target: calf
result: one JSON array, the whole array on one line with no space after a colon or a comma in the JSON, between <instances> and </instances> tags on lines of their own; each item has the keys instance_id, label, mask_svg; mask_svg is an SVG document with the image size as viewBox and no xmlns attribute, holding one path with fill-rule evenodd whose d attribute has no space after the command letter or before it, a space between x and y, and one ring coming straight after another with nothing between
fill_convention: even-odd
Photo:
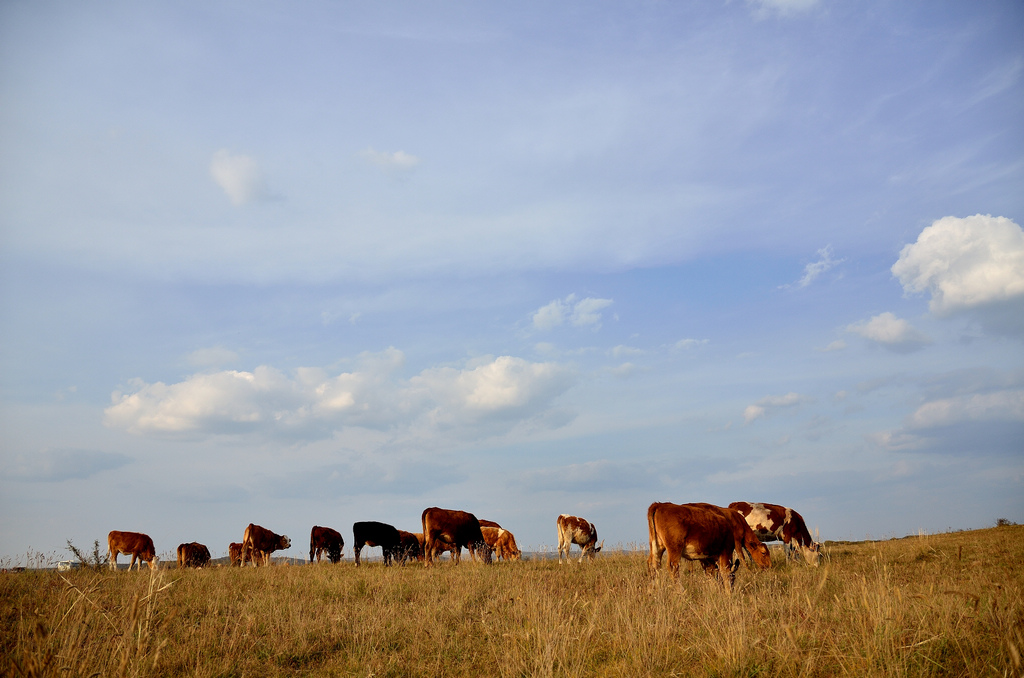
<instances>
[{"instance_id":1,"label":"calf","mask_svg":"<svg viewBox=\"0 0 1024 678\"><path fill-rule=\"evenodd\" d=\"M142 561L146 561L150 569L156 568L158 562L153 541L147 534L133 532L111 531L108 535L109 560L111 569L117 570L117 555L122 554L131 555L129 571L138 559L140 571Z\"/></svg>"},{"instance_id":2,"label":"calf","mask_svg":"<svg viewBox=\"0 0 1024 678\"><path fill-rule=\"evenodd\" d=\"M559 563L562 563L563 550L568 561L572 543L581 546L580 562L586 557L593 559L597 552L600 552L603 547L603 541L597 546L597 531L594 524L584 519L566 514L560 514L556 521L558 536Z\"/></svg>"},{"instance_id":3,"label":"calf","mask_svg":"<svg viewBox=\"0 0 1024 678\"><path fill-rule=\"evenodd\" d=\"M291 542L287 536L277 534L263 527L250 523L245 530L242 544L241 565L244 566L248 560L252 560L254 566L258 565L258 560L262 560L265 566L270 564L270 554L277 550L284 550L290 548Z\"/></svg>"},{"instance_id":4,"label":"calf","mask_svg":"<svg viewBox=\"0 0 1024 678\"><path fill-rule=\"evenodd\" d=\"M207 565L211 559L211 554L206 546L196 542L180 544L177 548L177 563L179 569L190 567L195 568L201 568Z\"/></svg>"},{"instance_id":5,"label":"calf","mask_svg":"<svg viewBox=\"0 0 1024 678\"><path fill-rule=\"evenodd\" d=\"M334 529L327 527L314 526L311 530L309 562L320 562L322 554L326 553L330 562L336 564L341 560L344 543L342 535Z\"/></svg>"}]
</instances>

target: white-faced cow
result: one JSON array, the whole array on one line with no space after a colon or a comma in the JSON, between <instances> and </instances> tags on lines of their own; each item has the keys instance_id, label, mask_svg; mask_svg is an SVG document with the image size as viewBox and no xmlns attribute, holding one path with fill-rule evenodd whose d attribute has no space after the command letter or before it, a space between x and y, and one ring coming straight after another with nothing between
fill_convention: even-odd
<instances>
[{"instance_id":1,"label":"white-faced cow","mask_svg":"<svg viewBox=\"0 0 1024 678\"><path fill-rule=\"evenodd\" d=\"M755 563L762 569L770 568L771 560L768 548L756 535L745 520L743 515L735 509L722 507L707 503L688 503L687 505L719 512L731 522L734 539L737 545L737 555L744 556Z\"/></svg>"},{"instance_id":2,"label":"white-faced cow","mask_svg":"<svg viewBox=\"0 0 1024 678\"><path fill-rule=\"evenodd\" d=\"M560 514L557 519L559 563L562 564L563 550L566 560L570 560L570 551L572 544L578 544L582 549L579 562L582 562L584 557L593 558L603 547L603 540L599 546L597 540L597 531L594 524L584 519L566 514Z\"/></svg>"},{"instance_id":3,"label":"white-faced cow","mask_svg":"<svg viewBox=\"0 0 1024 678\"><path fill-rule=\"evenodd\" d=\"M499 527L482 526L481 529L484 540L493 551L496 558L508 561L514 560L517 561L521 559L521 552L516 544L513 534L509 531Z\"/></svg>"},{"instance_id":4,"label":"white-faced cow","mask_svg":"<svg viewBox=\"0 0 1024 678\"><path fill-rule=\"evenodd\" d=\"M734 565L733 553L743 545L737 544L733 522L720 511L695 506L655 502L648 507L650 554L648 560L649 571L654 572L660 568L663 554L667 549L669 568L674 579L678 579L680 558L700 562L706 573L713 576L717 572L726 588L731 590L738 561Z\"/></svg>"},{"instance_id":5,"label":"white-faced cow","mask_svg":"<svg viewBox=\"0 0 1024 678\"><path fill-rule=\"evenodd\" d=\"M312 565L314 560L319 563L323 554L326 554L331 563L338 563L342 557L344 542L342 535L337 531L328 527L315 526L311 528L309 561Z\"/></svg>"},{"instance_id":6,"label":"white-faced cow","mask_svg":"<svg viewBox=\"0 0 1024 678\"><path fill-rule=\"evenodd\" d=\"M206 546L197 542L179 544L177 548L177 564L179 569L190 568L201 568L209 564L211 558L211 554Z\"/></svg>"},{"instance_id":7,"label":"white-faced cow","mask_svg":"<svg viewBox=\"0 0 1024 678\"><path fill-rule=\"evenodd\" d=\"M479 549L483 564L491 564L492 551L484 539L478 519L470 512L432 507L424 510L421 516L424 538L424 546L425 566L430 566L437 555L448 545L454 546L453 560L457 565L461 560L461 547L467 547L474 562Z\"/></svg>"},{"instance_id":8,"label":"white-faced cow","mask_svg":"<svg viewBox=\"0 0 1024 678\"><path fill-rule=\"evenodd\" d=\"M110 569L117 570L117 558L119 554L131 555L131 561L128 569L130 570L138 560L140 571L142 561L146 561L150 569L156 568L158 562L153 541L147 534L133 532L111 531L108 535L108 544Z\"/></svg>"},{"instance_id":9,"label":"white-faced cow","mask_svg":"<svg viewBox=\"0 0 1024 678\"><path fill-rule=\"evenodd\" d=\"M380 546L382 548L383 562L385 566L390 566L393 560L398 554L401 542L399 531L391 525L374 521L366 521L353 523L353 548L356 567L360 565L360 554L364 545L372 547Z\"/></svg>"},{"instance_id":10,"label":"white-faced cow","mask_svg":"<svg viewBox=\"0 0 1024 678\"><path fill-rule=\"evenodd\" d=\"M250 523L245 530L242 544L241 565L245 566L246 562L251 560L255 567L260 560L266 566L270 564L270 556L273 551L289 549L292 541L286 536L277 534L263 527Z\"/></svg>"},{"instance_id":11,"label":"white-faced cow","mask_svg":"<svg viewBox=\"0 0 1024 678\"><path fill-rule=\"evenodd\" d=\"M820 557L820 544L813 541L802 516L794 510L780 505L764 503L732 502L729 507L740 512L759 539L765 542L778 540L783 542L787 560L791 550L798 550L809 565L818 566Z\"/></svg>"}]
</instances>

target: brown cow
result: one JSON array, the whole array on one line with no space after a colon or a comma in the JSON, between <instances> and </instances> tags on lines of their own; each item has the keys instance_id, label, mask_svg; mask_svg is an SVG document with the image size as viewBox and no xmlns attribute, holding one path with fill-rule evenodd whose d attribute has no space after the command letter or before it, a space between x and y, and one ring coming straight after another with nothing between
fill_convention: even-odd
<instances>
[{"instance_id":1,"label":"brown cow","mask_svg":"<svg viewBox=\"0 0 1024 678\"><path fill-rule=\"evenodd\" d=\"M188 567L201 568L209 564L211 558L211 554L206 546L197 542L179 544L177 548L177 560L178 568L181 569Z\"/></svg>"},{"instance_id":2,"label":"brown cow","mask_svg":"<svg viewBox=\"0 0 1024 678\"><path fill-rule=\"evenodd\" d=\"M478 519L470 512L432 507L424 510L421 516L424 538L425 566L430 566L445 543L454 546L453 561L457 564L461 562L461 548L466 547L469 551L472 559L476 561L476 553L479 549L484 564L491 564L492 551L484 539Z\"/></svg>"},{"instance_id":3,"label":"brown cow","mask_svg":"<svg viewBox=\"0 0 1024 678\"><path fill-rule=\"evenodd\" d=\"M326 554L331 563L338 563L341 559L343 551L344 541L342 535L337 531L328 527L315 526L311 528L309 562L320 562L322 554Z\"/></svg>"},{"instance_id":4,"label":"brown cow","mask_svg":"<svg viewBox=\"0 0 1024 678\"><path fill-rule=\"evenodd\" d=\"M706 573L714 575L716 569L727 589L731 590L735 574L732 553L743 546L736 543L734 522L722 512L690 505L682 505L655 502L649 506L648 515L650 550L648 561L649 570L653 572L660 568L663 553L668 549L669 567L674 579L678 579L680 558L701 562Z\"/></svg>"},{"instance_id":5,"label":"brown cow","mask_svg":"<svg viewBox=\"0 0 1024 678\"><path fill-rule=\"evenodd\" d=\"M594 524L584 519L566 514L560 514L556 521L558 536L559 563L562 563L563 550L566 559L570 560L569 556L572 543L580 546L582 550L579 563L585 556L591 559L603 548L603 539L601 545L597 545L597 530Z\"/></svg>"},{"instance_id":6,"label":"brown cow","mask_svg":"<svg viewBox=\"0 0 1024 678\"><path fill-rule=\"evenodd\" d=\"M250 523L245 530L242 545L241 565L244 567L247 561L251 559L255 567L261 559L265 566L270 564L270 554L277 550L284 550L290 548L291 542L287 536L279 535L260 526Z\"/></svg>"},{"instance_id":7,"label":"brown cow","mask_svg":"<svg viewBox=\"0 0 1024 678\"><path fill-rule=\"evenodd\" d=\"M228 551L230 562L230 566L240 566L242 558L242 549L243 545L240 543L231 542ZM251 553L247 558L247 560L251 559Z\"/></svg>"},{"instance_id":8,"label":"brown cow","mask_svg":"<svg viewBox=\"0 0 1024 678\"><path fill-rule=\"evenodd\" d=\"M382 550L383 561L385 566L390 566L393 560L397 556L401 543L401 538L398 530L390 524L373 521L365 521L353 523L353 547L356 567L360 565L360 554L364 545L372 547L380 546Z\"/></svg>"},{"instance_id":9,"label":"brown cow","mask_svg":"<svg viewBox=\"0 0 1024 678\"><path fill-rule=\"evenodd\" d=\"M480 523L481 528L485 527L502 528L497 522L489 520L482 519L478 519L479 525Z\"/></svg>"},{"instance_id":10,"label":"brown cow","mask_svg":"<svg viewBox=\"0 0 1024 678\"><path fill-rule=\"evenodd\" d=\"M117 556L121 554L132 555L131 561L128 570L132 568L138 559L140 571L142 561L146 561L150 569L154 569L158 563L153 540L146 534L134 532L111 531L108 535L109 560L111 569L117 570Z\"/></svg>"},{"instance_id":11,"label":"brown cow","mask_svg":"<svg viewBox=\"0 0 1024 678\"><path fill-rule=\"evenodd\" d=\"M423 561L423 539L422 534L408 532L403 530L399 530L400 543L395 555L395 559L402 565L411 560Z\"/></svg>"},{"instance_id":12,"label":"brown cow","mask_svg":"<svg viewBox=\"0 0 1024 678\"><path fill-rule=\"evenodd\" d=\"M504 529L500 529L498 535L495 546L495 550L497 557L506 560L518 561L521 560L522 554L516 543L513 533Z\"/></svg>"},{"instance_id":13,"label":"brown cow","mask_svg":"<svg viewBox=\"0 0 1024 678\"><path fill-rule=\"evenodd\" d=\"M717 511L724 515L730 522L733 528L733 535L737 545L737 556L745 556L763 569L771 568L771 559L767 546L759 540L740 512L731 508L725 508L707 503L689 503L685 505Z\"/></svg>"},{"instance_id":14,"label":"brown cow","mask_svg":"<svg viewBox=\"0 0 1024 678\"><path fill-rule=\"evenodd\" d=\"M820 557L820 544L813 540L802 516L794 510L780 505L762 503L732 502L729 507L740 512L761 541L772 541L781 540L784 544L784 551L788 560L791 550L799 550L808 564L818 567Z\"/></svg>"}]
</instances>

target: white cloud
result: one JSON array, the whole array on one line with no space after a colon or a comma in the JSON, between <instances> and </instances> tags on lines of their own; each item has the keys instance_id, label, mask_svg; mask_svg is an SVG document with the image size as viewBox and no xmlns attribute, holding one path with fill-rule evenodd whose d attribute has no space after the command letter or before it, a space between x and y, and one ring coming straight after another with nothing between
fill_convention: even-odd
<instances>
[{"instance_id":1,"label":"white cloud","mask_svg":"<svg viewBox=\"0 0 1024 678\"><path fill-rule=\"evenodd\" d=\"M821 275L844 261L844 259L836 260L832 259L832 250L830 245L816 251L819 257L818 261L810 263L805 266L803 277L798 281L792 285L788 284L779 286L784 289L788 289L793 287L800 288L805 288Z\"/></svg>"},{"instance_id":2,"label":"white cloud","mask_svg":"<svg viewBox=\"0 0 1024 678\"><path fill-rule=\"evenodd\" d=\"M836 340L831 342L825 347L821 349L816 349L822 352L830 352L842 350L846 348L846 343L842 340Z\"/></svg>"},{"instance_id":3,"label":"white cloud","mask_svg":"<svg viewBox=\"0 0 1024 678\"><path fill-rule=\"evenodd\" d=\"M419 158L403 151L388 152L378 151L370 147L361 152L361 156L372 164L387 171L392 172L405 173L410 171L421 162Z\"/></svg>"},{"instance_id":4,"label":"white cloud","mask_svg":"<svg viewBox=\"0 0 1024 678\"><path fill-rule=\"evenodd\" d=\"M577 327L592 326L595 330L600 328L602 319L601 311L612 304L614 300L587 297L576 302L576 294L570 294L563 300L555 300L537 310L532 317L535 328L544 331L550 330L562 324L568 319L572 325Z\"/></svg>"},{"instance_id":5,"label":"white cloud","mask_svg":"<svg viewBox=\"0 0 1024 678\"><path fill-rule=\"evenodd\" d=\"M926 403L917 409L909 418L908 427L916 429L931 428L969 422L984 422L1001 421L1024 422L1024 390L1004 390L990 393L969 395L937 400Z\"/></svg>"},{"instance_id":6,"label":"white cloud","mask_svg":"<svg viewBox=\"0 0 1024 678\"><path fill-rule=\"evenodd\" d=\"M931 342L929 338L911 326L909 322L896 316L890 312L884 312L867 320L847 326L846 330L878 343L891 350L898 352L909 352L919 349Z\"/></svg>"},{"instance_id":7,"label":"white cloud","mask_svg":"<svg viewBox=\"0 0 1024 678\"><path fill-rule=\"evenodd\" d=\"M223 189L234 205L239 206L271 197L262 171L255 159L245 155L232 155L227 149L222 149L213 154L209 170L212 178Z\"/></svg>"},{"instance_id":8,"label":"white cloud","mask_svg":"<svg viewBox=\"0 0 1024 678\"><path fill-rule=\"evenodd\" d=\"M707 339L699 340L691 338L687 338L678 341L673 345L673 349L678 350L688 350L700 346L708 344L709 340Z\"/></svg>"},{"instance_id":9,"label":"white cloud","mask_svg":"<svg viewBox=\"0 0 1024 678\"><path fill-rule=\"evenodd\" d=\"M177 384L136 383L129 394L113 393L111 406L105 410L105 425L139 434L173 435L178 434L202 435L259 432L276 435L324 438L349 427L391 431L401 434L417 430L426 432L467 427L486 428L485 433L500 434L521 422L544 413L554 399L576 382L570 369L555 363L535 363L509 356L485 359L472 366L431 368L405 381L395 376L405 357L397 348L374 354L362 354L357 368L331 377L319 368L298 368L291 377L272 367L260 366L251 372L233 371L194 375Z\"/></svg>"},{"instance_id":10,"label":"white cloud","mask_svg":"<svg viewBox=\"0 0 1024 678\"><path fill-rule=\"evenodd\" d=\"M783 395L768 396L759 400L755 403L746 407L744 411L744 421L748 424L758 419L769 415L780 409L794 407L807 399L803 396L794 392Z\"/></svg>"},{"instance_id":11,"label":"white cloud","mask_svg":"<svg viewBox=\"0 0 1024 678\"><path fill-rule=\"evenodd\" d=\"M1010 219L979 214L965 218L947 217L938 220L922 231L916 242L905 246L891 269L908 293L930 292L929 308L939 316L1002 302L1024 298L1024 230Z\"/></svg>"}]
</instances>

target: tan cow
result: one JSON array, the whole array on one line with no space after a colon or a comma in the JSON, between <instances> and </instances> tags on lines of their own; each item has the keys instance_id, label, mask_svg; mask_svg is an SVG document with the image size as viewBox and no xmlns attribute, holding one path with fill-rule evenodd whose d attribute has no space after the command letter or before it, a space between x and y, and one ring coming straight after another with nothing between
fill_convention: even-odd
<instances>
[{"instance_id":1,"label":"tan cow","mask_svg":"<svg viewBox=\"0 0 1024 678\"><path fill-rule=\"evenodd\" d=\"M597 530L594 524L584 519L566 514L560 514L556 521L558 536L559 563L562 564L563 550L566 560L570 560L570 552L572 544L578 544L582 549L579 562L585 557L592 559L603 547L603 539L600 545L597 544Z\"/></svg>"},{"instance_id":2,"label":"tan cow","mask_svg":"<svg viewBox=\"0 0 1024 678\"><path fill-rule=\"evenodd\" d=\"M740 512L759 539L766 542L779 540L784 543L784 551L788 560L791 550L798 550L808 564L818 567L820 558L820 544L813 540L802 516L794 510L780 505L762 503L732 502L729 507Z\"/></svg>"},{"instance_id":3,"label":"tan cow","mask_svg":"<svg viewBox=\"0 0 1024 678\"><path fill-rule=\"evenodd\" d=\"M483 564L491 564L492 551L484 539L479 522L473 514L465 511L442 509L435 506L422 511L421 520L423 525L425 566L430 566L445 544L454 545L453 562L457 564L461 562L461 547L467 547L474 562L479 549Z\"/></svg>"},{"instance_id":4,"label":"tan cow","mask_svg":"<svg viewBox=\"0 0 1024 678\"><path fill-rule=\"evenodd\" d=\"M320 562L322 554L326 554L331 563L338 563L342 558L344 542L342 535L337 531L328 527L314 526L311 530L309 563Z\"/></svg>"},{"instance_id":5,"label":"tan cow","mask_svg":"<svg viewBox=\"0 0 1024 678\"><path fill-rule=\"evenodd\" d=\"M265 566L270 564L270 554L277 550L284 550L290 548L291 542L287 536L279 535L260 526L250 523L245 530L242 545L241 566L245 566L247 560L251 560L254 566L258 565L260 560Z\"/></svg>"},{"instance_id":6,"label":"tan cow","mask_svg":"<svg viewBox=\"0 0 1024 678\"><path fill-rule=\"evenodd\" d=\"M211 554L206 546L197 542L179 544L177 548L177 563L180 570L188 567L197 568L201 568L209 564L211 558Z\"/></svg>"},{"instance_id":7,"label":"tan cow","mask_svg":"<svg viewBox=\"0 0 1024 678\"><path fill-rule=\"evenodd\" d=\"M654 572L660 568L663 554L667 549L669 568L674 579L678 579L680 558L700 562L707 574L713 575L717 572L727 589L731 590L735 572L732 553L743 546L736 543L734 523L720 511L694 506L655 502L648 507L650 554L648 560L649 571Z\"/></svg>"},{"instance_id":8,"label":"tan cow","mask_svg":"<svg viewBox=\"0 0 1024 678\"><path fill-rule=\"evenodd\" d=\"M129 571L138 559L140 571L142 561L146 561L150 569L156 568L158 562L153 541L147 534L133 532L111 531L108 535L109 560L111 569L117 570L117 555L123 554L132 556Z\"/></svg>"}]
</instances>

